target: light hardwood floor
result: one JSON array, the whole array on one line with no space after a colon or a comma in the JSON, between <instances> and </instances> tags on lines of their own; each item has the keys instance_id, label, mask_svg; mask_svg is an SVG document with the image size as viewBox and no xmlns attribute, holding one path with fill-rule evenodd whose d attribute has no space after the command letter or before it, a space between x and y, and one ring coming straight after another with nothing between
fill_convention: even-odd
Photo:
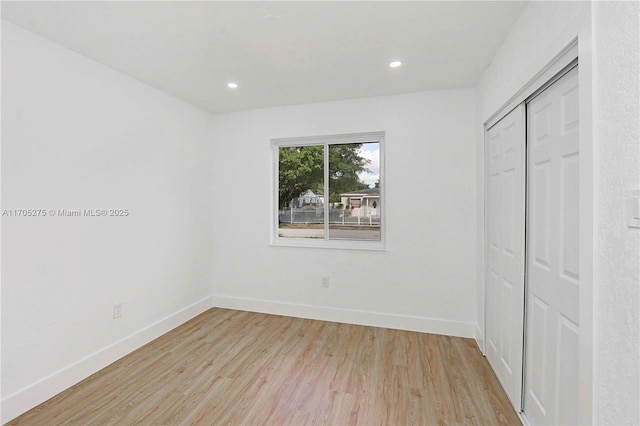
<instances>
[{"instance_id":1,"label":"light hardwood floor","mask_svg":"<svg viewBox=\"0 0 640 426\"><path fill-rule=\"evenodd\" d=\"M485 425L521 424L496 379L473 340L389 329L335 323L221 309L211 309L120 360L9 423L13 425L38 425L71 424L112 425L149 424L250 425L254 424L393 425L477 424Z\"/></svg>"}]
</instances>

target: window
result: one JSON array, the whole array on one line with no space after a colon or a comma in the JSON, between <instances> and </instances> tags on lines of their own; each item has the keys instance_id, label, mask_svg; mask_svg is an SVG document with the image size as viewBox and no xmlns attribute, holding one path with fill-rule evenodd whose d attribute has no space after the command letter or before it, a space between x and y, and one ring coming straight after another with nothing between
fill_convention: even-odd
<instances>
[{"instance_id":1,"label":"window","mask_svg":"<svg viewBox=\"0 0 640 426\"><path fill-rule=\"evenodd\" d=\"M384 132L369 133L319 137L276 139L272 140L274 156L274 216L272 234L272 244L279 245L318 247L384 249L384 206L382 173Z\"/></svg>"}]
</instances>

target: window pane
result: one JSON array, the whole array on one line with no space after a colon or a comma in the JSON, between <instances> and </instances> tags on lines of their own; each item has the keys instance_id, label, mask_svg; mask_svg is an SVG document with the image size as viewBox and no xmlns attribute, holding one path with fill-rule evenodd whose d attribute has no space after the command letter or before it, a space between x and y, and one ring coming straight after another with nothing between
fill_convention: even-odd
<instances>
[{"instance_id":1,"label":"window pane","mask_svg":"<svg viewBox=\"0 0 640 426\"><path fill-rule=\"evenodd\" d=\"M314 238L325 239L324 220L324 148L321 144L316 146L279 147L279 174L278 203L279 215L278 236L288 238Z\"/></svg>"},{"instance_id":2,"label":"window pane","mask_svg":"<svg viewBox=\"0 0 640 426\"><path fill-rule=\"evenodd\" d=\"M329 145L329 196L328 200L329 214L329 239L366 240L380 241L380 225L382 200L380 194L380 159L379 142L373 143Z\"/></svg>"}]
</instances>

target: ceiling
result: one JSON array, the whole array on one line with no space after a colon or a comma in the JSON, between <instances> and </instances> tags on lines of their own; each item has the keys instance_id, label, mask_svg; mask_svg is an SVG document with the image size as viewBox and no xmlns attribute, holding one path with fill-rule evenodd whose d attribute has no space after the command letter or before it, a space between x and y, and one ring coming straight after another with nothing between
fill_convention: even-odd
<instances>
[{"instance_id":1,"label":"ceiling","mask_svg":"<svg viewBox=\"0 0 640 426\"><path fill-rule=\"evenodd\" d=\"M292 2L237 1L233 2L142 1L70 2L16 2L2 1L2 18L213 113L255 108L404 93L422 90L474 87L526 4L522 2L430 2L376 1ZM400 68L390 68L388 64L395 59L403 62ZM232 81L240 86L230 90L226 84Z\"/></svg>"}]
</instances>

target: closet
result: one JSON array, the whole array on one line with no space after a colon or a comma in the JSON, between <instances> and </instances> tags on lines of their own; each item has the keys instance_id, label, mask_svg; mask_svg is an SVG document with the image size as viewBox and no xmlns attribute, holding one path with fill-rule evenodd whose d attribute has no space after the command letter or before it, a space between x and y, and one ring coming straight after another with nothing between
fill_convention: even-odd
<instances>
[{"instance_id":1,"label":"closet","mask_svg":"<svg viewBox=\"0 0 640 426\"><path fill-rule=\"evenodd\" d=\"M486 127L485 142L485 354L516 410L522 412L529 424L578 424L579 374L578 368L579 326L579 150L578 67L576 59L514 107Z\"/></svg>"}]
</instances>

